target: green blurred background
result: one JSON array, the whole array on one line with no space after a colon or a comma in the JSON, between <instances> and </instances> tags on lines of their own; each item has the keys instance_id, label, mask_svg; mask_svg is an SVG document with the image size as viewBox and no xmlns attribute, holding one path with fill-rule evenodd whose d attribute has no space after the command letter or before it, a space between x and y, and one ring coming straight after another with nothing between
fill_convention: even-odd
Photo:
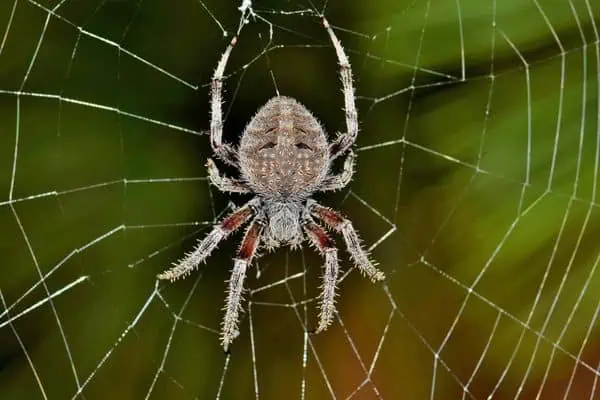
<instances>
[{"instance_id":1,"label":"green blurred background","mask_svg":"<svg viewBox=\"0 0 600 400\"><path fill-rule=\"evenodd\" d=\"M178 283L157 285L154 277L192 247L231 202L239 205L247 198L223 195L206 184L204 163L210 152L206 132L209 122L208 85L217 61L240 21L239 1L6 0L0 3L0 288L4 304L0 320L0 399L100 399L283 398L487 399L599 399L600 212L599 207L599 6L589 1L328 1L255 1L227 68L225 138L235 144L255 110L277 92L297 98L317 115L331 135L345 128L335 54L314 10L323 11L339 35L353 66L361 127L356 178L347 190L317 198L351 217L388 279L375 286L353 271L339 286L339 320L325 334L307 335L315 325L321 261L310 248L295 252L283 248L258 260L247 281L249 301L239 335L228 358L219 347L218 337L225 287L239 235L224 243L199 272ZM19 315L40 300L43 305ZM344 252L343 269L351 267Z\"/></svg>"}]
</instances>

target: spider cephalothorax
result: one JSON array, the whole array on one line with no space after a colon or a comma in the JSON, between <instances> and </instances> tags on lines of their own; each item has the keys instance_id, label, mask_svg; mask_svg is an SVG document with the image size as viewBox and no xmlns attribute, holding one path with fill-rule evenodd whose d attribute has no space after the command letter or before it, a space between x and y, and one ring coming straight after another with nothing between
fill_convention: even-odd
<instances>
[{"instance_id":1,"label":"spider cephalothorax","mask_svg":"<svg viewBox=\"0 0 600 400\"><path fill-rule=\"evenodd\" d=\"M384 279L383 273L375 268L361 244L357 234L350 221L335 211L319 204L310 197L315 192L341 189L349 183L353 175L354 153L350 150L359 132L350 65L341 44L324 18L323 23L331 39L338 58L344 94L347 132L341 135L332 143L328 143L323 128L307 108L292 98L281 96L274 97L262 106L246 127L238 151L222 142L222 125L221 93L224 70L231 51L237 40L235 36L222 55L212 80L211 95L211 145L217 157L222 161L238 168L241 178L236 179L223 176L210 158L207 162L210 181L221 191L256 195L251 200L221 221L196 247L170 269L158 275L160 279L175 280L186 275L203 262L222 240L247 222L251 221L235 259L228 290L221 339L226 350L237 334L238 315L241 305L243 285L247 269L260 243L270 250L282 245L299 246L306 238L325 256L325 267L317 332L324 330L332 321L335 310L335 292L339 271L337 248L325 229L314 220L319 220L332 229L342 234L351 257L360 271L374 281ZM330 174L330 162L340 156L346 156L343 171L339 174Z\"/></svg>"}]
</instances>

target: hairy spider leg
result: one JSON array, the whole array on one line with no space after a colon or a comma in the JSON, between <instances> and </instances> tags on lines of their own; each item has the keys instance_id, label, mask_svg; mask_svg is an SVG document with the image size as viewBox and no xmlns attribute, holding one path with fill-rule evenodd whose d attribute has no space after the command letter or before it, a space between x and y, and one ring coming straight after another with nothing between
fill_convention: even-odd
<instances>
[{"instance_id":1,"label":"hairy spider leg","mask_svg":"<svg viewBox=\"0 0 600 400\"><path fill-rule=\"evenodd\" d=\"M258 246L264 226L263 220L257 217L251 224L247 230L238 252L237 258L234 261L234 265L229 282L228 286L225 310L225 314L222 325L221 342L225 352L233 340L238 334L239 313L241 309L243 287L246 273Z\"/></svg>"},{"instance_id":2,"label":"hairy spider leg","mask_svg":"<svg viewBox=\"0 0 600 400\"><path fill-rule=\"evenodd\" d=\"M246 194L251 192L250 188L242 181L238 179L234 179L221 174L218 168L212 159L208 158L206 165L208 170L208 176L211 183L216 186L219 191L224 192L228 192Z\"/></svg>"},{"instance_id":3,"label":"hairy spider leg","mask_svg":"<svg viewBox=\"0 0 600 400\"><path fill-rule=\"evenodd\" d=\"M208 257L221 241L245 223L255 213L254 209L259 200L255 198L251 200L243 206L225 218L218 224L215 225L210 233L205 238L201 240L193 251L189 253L182 259L173 264L173 267L157 275L157 279L163 279L173 281L186 276Z\"/></svg>"},{"instance_id":4,"label":"hairy spider leg","mask_svg":"<svg viewBox=\"0 0 600 400\"><path fill-rule=\"evenodd\" d=\"M229 57L232 50L237 41L237 37L234 37L222 55L213 76L211 84L211 112L210 135L210 141L212 149L219 159L233 166L237 166L236 153L234 149L229 145L222 142L223 125L222 110L222 88L224 71Z\"/></svg>"},{"instance_id":5,"label":"hairy spider leg","mask_svg":"<svg viewBox=\"0 0 600 400\"><path fill-rule=\"evenodd\" d=\"M330 156L332 160L344 153L353 145L356 140L358 132L358 117L356 108L352 74L351 67L347 56L339 40L330 26L327 20L323 17L323 25L327 31L335 49L340 69L340 78L343 86L345 118L346 122L347 132L339 136L330 146Z\"/></svg>"},{"instance_id":6,"label":"hairy spider leg","mask_svg":"<svg viewBox=\"0 0 600 400\"><path fill-rule=\"evenodd\" d=\"M361 272L373 281L380 281L385 279L383 272L377 269L369 259L369 255L362 247L361 242L356 231L352 225L351 221L342 216L341 214L329 208L323 206L314 201L310 201L309 207L311 214L319 219L335 230L342 233L349 253L352 259Z\"/></svg>"},{"instance_id":7,"label":"hairy spider leg","mask_svg":"<svg viewBox=\"0 0 600 400\"><path fill-rule=\"evenodd\" d=\"M331 324L335 313L335 300L337 283L339 271L339 266L337 253L337 249L334 242L323 228L310 219L305 223L303 227L309 239L325 257L325 271L323 275L323 282L322 289L318 327L316 333L323 331Z\"/></svg>"},{"instance_id":8,"label":"hairy spider leg","mask_svg":"<svg viewBox=\"0 0 600 400\"><path fill-rule=\"evenodd\" d=\"M350 182L353 176L354 172L355 155L353 151L349 151L348 155L345 160L342 172L338 174L330 175L326 176L320 186L318 190L321 191L332 191L339 190L347 186Z\"/></svg>"}]
</instances>

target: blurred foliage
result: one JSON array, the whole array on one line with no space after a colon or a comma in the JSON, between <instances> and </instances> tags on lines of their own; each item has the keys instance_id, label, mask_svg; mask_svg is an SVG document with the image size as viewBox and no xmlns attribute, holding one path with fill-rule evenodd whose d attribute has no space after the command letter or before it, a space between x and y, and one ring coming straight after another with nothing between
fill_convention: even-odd
<instances>
[{"instance_id":1,"label":"blurred foliage","mask_svg":"<svg viewBox=\"0 0 600 400\"><path fill-rule=\"evenodd\" d=\"M246 317L228 360L217 343L225 287L239 235L232 236L192 278L155 290L155 275L187 251L232 201L239 205L245 197L223 195L207 186L204 163L208 156L209 82L217 61L240 19L237 2L23 0L0 3L0 173L1 295L8 306L29 294L8 312L12 317L84 275L87 280L7 325L5 313L0 320L0 398L9 399L41 398L38 377L49 399L71 398L85 384L82 398L142 399L152 386L152 399L214 398L227 362L222 398L255 398L254 370L262 398L300 397L303 378L308 399L348 396L359 387L353 398L420 399L458 399L467 383L473 398L513 398L524 378L522 398L535 398L543 381L543 399L562 398L574 370L571 398L589 398L600 351L596 321L600 296L599 252L600 216L598 205L599 92L598 6L586 1L344 1L327 1L325 13L348 52L354 70L361 127L356 178L347 191L317 197L351 217L368 246L376 242L395 224L398 229L372 252L388 277L384 286L374 286L354 272L341 283L338 305L342 322L307 341L299 320L308 315L310 329L317 313L315 302L301 303L318 295L321 259L310 250L278 252L262 256L247 283L252 290L308 269L305 278L289 280L252 296L252 330ZM254 1L256 17L248 18L228 66L225 139L235 143L255 110L277 92L297 98L317 115L331 134L345 129L335 54L317 17L300 1ZM302 354L308 354L308 367L303 369ZM281 307L262 304L298 304Z\"/></svg>"}]
</instances>

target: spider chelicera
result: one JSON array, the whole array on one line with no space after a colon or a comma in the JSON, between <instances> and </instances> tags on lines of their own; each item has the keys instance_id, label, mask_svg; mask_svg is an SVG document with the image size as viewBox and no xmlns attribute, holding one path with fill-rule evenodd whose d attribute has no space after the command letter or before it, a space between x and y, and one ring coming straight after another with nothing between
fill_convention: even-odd
<instances>
[{"instance_id":1,"label":"spider chelicera","mask_svg":"<svg viewBox=\"0 0 600 400\"><path fill-rule=\"evenodd\" d=\"M251 220L234 261L234 265L228 285L224 319L222 324L221 343L226 351L238 332L237 328L246 272L259 245L271 250L285 244L295 247L300 245L306 236L325 258L325 264L317 332L325 330L332 322L335 311L335 295L339 271L337 248L325 229L318 224L315 219L342 234L352 259L361 272L374 281L384 280L384 274L373 265L350 221L335 211L319 204L310 197L314 192L338 190L346 186L352 178L355 157L351 149L358 134L358 122L350 64L340 42L326 20L322 19L323 25L327 31L337 54L343 87L347 132L338 136L332 143L328 143L322 126L306 107L290 97L276 96L261 107L246 127L237 150L222 141L222 84L225 67L238 38L234 37L222 55L212 78L210 140L213 151L219 160L237 168L241 174L239 179L227 177L221 174L214 162L209 157L207 164L210 182L221 191L256 195L251 200L214 226L212 230L196 247L170 269L158 275L159 279L175 280L185 276L205 260L224 238ZM332 161L341 156L346 156L342 172L338 174L329 173Z\"/></svg>"}]
</instances>

